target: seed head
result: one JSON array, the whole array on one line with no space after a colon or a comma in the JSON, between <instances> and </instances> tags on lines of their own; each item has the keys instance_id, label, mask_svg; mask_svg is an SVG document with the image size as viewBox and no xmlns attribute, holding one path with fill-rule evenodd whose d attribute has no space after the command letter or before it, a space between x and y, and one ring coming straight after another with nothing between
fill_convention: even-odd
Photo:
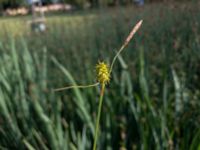
<instances>
[{"instance_id":1,"label":"seed head","mask_svg":"<svg viewBox=\"0 0 200 150\"><path fill-rule=\"evenodd\" d=\"M107 84L110 80L109 66L105 63L103 62L99 62L96 66L97 81L101 84Z\"/></svg>"}]
</instances>

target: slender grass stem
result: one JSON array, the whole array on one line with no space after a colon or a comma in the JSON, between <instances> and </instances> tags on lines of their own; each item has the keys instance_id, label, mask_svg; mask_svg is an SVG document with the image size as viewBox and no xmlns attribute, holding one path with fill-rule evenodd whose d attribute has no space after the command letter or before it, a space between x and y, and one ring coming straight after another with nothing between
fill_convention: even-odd
<instances>
[{"instance_id":1,"label":"slender grass stem","mask_svg":"<svg viewBox=\"0 0 200 150\"><path fill-rule=\"evenodd\" d=\"M111 74L113 67L114 64L117 58L121 52L122 52L126 45L124 45L126 44L122 45L120 49L119 49L117 53L113 59L113 61L112 61L109 73Z\"/></svg>"},{"instance_id":2,"label":"slender grass stem","mask_svg":"<svg viewBox=\"0 0 200 150\"><path fill-rule=\"evenodd\" d=\"M86 85L76 85L64 87L60 88L54 89L55 92L69 89L76 88L86 88L93 87L99 85L99 83L94 83L96 84Z\"/></svg>"},{"instance_id":3,"label":"slender grass stem","mask_svg":"<svg viewBox=\"0 0 200 150\"><path fill-rule=\"evenodd\" d=\"M103 100L105 86L104 82L101 87L100 99L99 100L98 111L96 123L95 128L95 135L94 139L93 150L96 150L97 140L98 139L99 125L101 113Z\"/></svg>"}]
</instances>

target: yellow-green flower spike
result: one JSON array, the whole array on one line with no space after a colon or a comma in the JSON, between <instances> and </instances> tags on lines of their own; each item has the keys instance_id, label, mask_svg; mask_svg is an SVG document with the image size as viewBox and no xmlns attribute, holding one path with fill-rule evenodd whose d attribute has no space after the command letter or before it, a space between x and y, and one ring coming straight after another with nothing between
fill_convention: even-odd
<instances>
[{"instance_id":1,"label":"yellow-green flower spike","mask_svg":"<svg viewBox=\"0 0 200 150\"><path fill-rule=\"evenodd\" d=\"M97 80L100 84L107 84L110 80L109 66L105 63L103 62L99 62L96 66Z\"/></svg>"}]
</instances>

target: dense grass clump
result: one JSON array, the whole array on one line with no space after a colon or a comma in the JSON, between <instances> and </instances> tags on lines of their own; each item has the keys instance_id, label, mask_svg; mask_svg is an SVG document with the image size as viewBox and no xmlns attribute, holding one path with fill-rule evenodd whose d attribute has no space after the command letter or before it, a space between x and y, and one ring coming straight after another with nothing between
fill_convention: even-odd
<instances>
[{"instance_id":1,"label":"dense grass clump","mask_svg":"<svg viewBox=\"0 0 200 150\"><path fill-rule=\"evenodd\" d=\"M99 149L158 149L168 149L195 150L200 148L200 131L199 127L200 121L200 34L200 11L198 5L188 4L154 4L139 8L132 7L107 9L81 14L77 13L68 15L47 16L47 30L44 34L30 32L29 28L24 24L30 17L1 19L0 28L0 133L0 149L61 149L84 150L91 149L94 137L95 120L100 89L96 87L85 89L72 89L60 92L54 92L53 89L65 86L78 84L82 85L95 82L94 68L98 60L106 60L111 63L113 57L136 22L143 18L143 26L126 49L126 53L121 54L113 69L111 80L105 93L101 119L98 145Z\"/></svg>"}]
</instances>

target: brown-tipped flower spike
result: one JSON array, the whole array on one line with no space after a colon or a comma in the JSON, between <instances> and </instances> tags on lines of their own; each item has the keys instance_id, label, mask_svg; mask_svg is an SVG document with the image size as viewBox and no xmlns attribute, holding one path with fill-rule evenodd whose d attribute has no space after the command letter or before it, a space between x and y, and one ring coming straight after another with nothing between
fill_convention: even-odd
<instances>
[{"instance_id":1,"label":"brown-tipped flower spike","mask_svg":"<svg viewBox=\"0 0 200 150\"><path fill-rule=\"evenodd\" d=\"M110 80L109 66L105 63L103 62L99 62L96 66L97 81L101 84L107 84Z\"/></svg>"},{"instance_id":2,"label":"brown-tipped flower spike","mask_svg":"<svg viewBox=\"0 0 200 150\"><path fill-rule=\"evenodd\" d=\"M125 41L124 45L128 45L128 44L134 35L138 30L141 26L143 21L144 20L140 20L134 27L132 30L129 34Z\"/></svg>"}]
</instances>

